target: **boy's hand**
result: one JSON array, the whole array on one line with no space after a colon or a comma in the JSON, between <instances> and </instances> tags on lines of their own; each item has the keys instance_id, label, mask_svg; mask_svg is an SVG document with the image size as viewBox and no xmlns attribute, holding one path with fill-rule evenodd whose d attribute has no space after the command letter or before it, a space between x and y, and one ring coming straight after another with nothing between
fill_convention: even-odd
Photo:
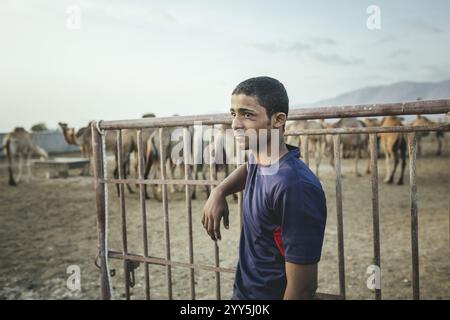
<instances>
[{"instance_id":1,"label":"boy's hand","mask_svg":"<svg viewBox=\"0 0 450 320\"><path fill-rule=\"evenodd\" d=\"M218 188L213 189L205 205L203 210L203 214L202 223L207 232L210 236L213 241L221 240L220 227L220 222L223 216L223 223L225 228L228 229L229 227L229 211L227 202L225 197Z\"/></svg>"}]
</instances>

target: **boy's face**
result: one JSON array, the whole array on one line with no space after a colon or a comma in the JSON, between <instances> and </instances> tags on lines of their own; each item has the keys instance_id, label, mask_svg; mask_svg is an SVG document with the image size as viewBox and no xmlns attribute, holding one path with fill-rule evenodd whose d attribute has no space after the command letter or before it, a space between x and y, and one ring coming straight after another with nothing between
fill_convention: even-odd
<instances>
[{"instance_id":1,"label":"boy's face","mask_svg":"<svg viewBox=\"0 0 450 320\"><path fill-rule=\"evenodd\" d=\"M231 102L231 107L230 111L233 118L232 126L236 140L236 142L241 149L248 150L250 147L249 138L248 134L256 133L257 144L260 145L259 136L259 131L262 129L267 130L268 143L270 140L270 129L280 129L285 123L285 113L278 113L274 115L269 119L265 108L259 104L257 98L243 94L239 94L237 95L232 95Z\"/></svg>"}]
</instances>

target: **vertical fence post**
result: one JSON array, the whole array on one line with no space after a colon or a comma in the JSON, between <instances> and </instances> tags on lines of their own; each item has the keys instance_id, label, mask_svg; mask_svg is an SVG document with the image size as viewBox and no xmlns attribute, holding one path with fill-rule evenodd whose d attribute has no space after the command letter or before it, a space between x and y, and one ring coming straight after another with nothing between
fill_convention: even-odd
<instances>
[{"instance_id":1,"label":"vertical fence post","mask_svg":"<svg viewBox=\"0 0 450 320\"><path fill-rule=\"evenodd\" d=\"M168 200L166 178L166 162L167 158L165 153L166 143L171 144L170 138L171 139L170 135L168 136L164 136L164 128L160 127L159 130L160 154L160 164L162 184L162 195L164 214L164 222L165 230L164 228L165 237L166 255L166 259L168 262L171 260L170 241L170 230L169 217ZM167 264L166 267L166 273L168 289L168 299L171 300L173 299L172 288L172 280L171 265ZM164 139L168 137L168 141Z\"/></svg>"},{"instance_id":2,"label":"vertical fence post","mask_svg":"<svg viewBox=\"0 0 450 320\"><path fill-rule=\"evenodd\" d=\"M127 233L126 218L125 199L124 192L124 187L123 183L118 184L119 192L119 202L121 215L122 233L122 240L123 254L128 255ZM116 139L117 155L117 159L118 179L124 179L123 164L123 159L122 136L122 130L118 130ZM125 289L125 296L126 300L130 300L130 278L128 265L128 261L126 259L123 261L124 267Z\"/></svg>"},{"instance_id":3,"label":"vertical fence post","mask_svg":"<svg viewBox=\"0 0 450 320\"><path fill-rule=\"evenodd\" d=\"M185 176L185 180L190 180L192 175L191 170L191 165L196 165L192 158L193 151L191 147L192 143L194 137L190 135L188 127L183 129L183 142L184 144L183 148ZM194 263L193 240L192 212L191 195L190 188L189 184L185 184L185 189L186 214L188 226L188 239L189 261L191 265ZM190 268L189 272L190 286L190 291L191 299L195 301L195 276L194 269Z\"/></svg>"},{"instance_id":4,"label":"vertical fence post","mask_svg":"<svg viewBox=\"0 0 450 320\"><path fill-rule=\"evenodd\" d=\"M411 236L412 258L412 275L413 295L413 299L416 300L420 299L419 278L419 258L418 235L418 219L417 196L416 171L417 138L416 132L412 132L408 134L409 169L410 181L410 196L411 218Z\"/></svg>"},{"instance_id":5,"label":"vertical fence post","mask_svg":"<svg viewBox=\"0 0 450 320\"><path fill-rule=\"evenodd\" d=\"M339 282L340 294L344 300L346 295L345 284L345 272L344 249L343 226L343 218L342 197L341 174L341 155L340 150L341 138L340 134L338 134L333 136L334 148L335 169L336 175L336 204L337 218L338 240L338 251L339 273Z\"/></svg>"},{"instance_id":6,"label":"vertical fence post","mask_svg":"<svg viewBox=\"0 0 450 320\"><path fill-rule=\"evenodd\" d=\"M142 221L142 227L144 254L145 257L148 257L148 247L147 224L147 219L145 198L146 194L146 189L144 184L139 184L140 202L140 206ZM140 128L137 132L138 162L138 172L139 180L143 180L144 178L145 163L143 142L142 137L142 131ZM150 300L150 288L149 265L147 262L144 262L145 289L145 296L147 300Z\"/></svg>"},{"instance_id":7,"label":"vertical fence post","mask_svg":"<svg viewBox=\"0 0 450 320\"><path fill-rule=\"evenodd\" d=\"M105 193L106 184L104 181L103 160L106 155L103 155L102 146L102 138L100 133L98 132L96 122L91 122L92 143L94 166L94 173L96 197L97 223L97 230L99 246L99 255L101 272L100 279L100 289L101 299L105 300L109 300L111 297L107 271L107 252L105 252L106 246L105 242L106 238L106 228L105 219L106 209L105 200L106 202Z\"/></svg>"},{"instance_id":8,"label":"vertical fence post","mask_svg":"<svg viewBox=\"0 0 450 320\"><path fill-rule=\"evenodd\" d=\"M209 147L210 169L210 181L217 181L217 177L216 164L215 157L213 156L215 151L214 148L215 141L214 130L214 126L209 126ZM215 274L216 284L216 299L221 301L221 291L220 276L220 272L216 270ZM219 260L219 248L217 240L214 241L215 264L216 268L220 266ZM212 188L215 186L211 186L211 190Z\"/></svg>"},{"instance_id":9,"label":"vertical fence post","mask_svg":"<svg viewBox=\"0 0 450 320\"><path fill-rule=\"evenodd\" d=\"M373 234L374 256L374 263L381 271L380 236L379 213L379 203L378 180L378 162L377 139L377 134L369 134L370 154L371 173L372 193L372 204L373 226ZM379 288L375 288L375 300L381 300L381 287ZM376 280L378 280L377 275L376 276Z\"/></svg>"}]
</instances>

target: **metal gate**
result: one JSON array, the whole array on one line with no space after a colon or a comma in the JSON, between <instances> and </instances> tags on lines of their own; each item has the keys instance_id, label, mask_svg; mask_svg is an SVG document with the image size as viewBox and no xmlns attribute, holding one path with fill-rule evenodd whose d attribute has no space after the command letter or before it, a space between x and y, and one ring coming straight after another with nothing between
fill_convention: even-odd
<instances>
[{"instance_id":1,"label":"metal gate","mask_svg":"<svg viewBox=\"0 0 450 320\"><path fill-rule=\"evenodd\" d=\"M169 300L173 298L171 268L189 268L190 297L195 300L195 283L194 270L203 270L215 273L216 287L216 298L221 299L221 290L220 273L234 273L234 269L220 267L219 260L220 252L218 242L214 241L215 265L202 265L194 263L192 229L192 210L190 194L190 186L208 185L212 187L218 184L214 163L210 163L210 180L190 180L190 165L184 164L184 179L167 179L165 164L161 161L161 179L144 179L144 163L142 128L159 128L160 148L163 152L162 139L164 127L184 127L184 145L187 146L188 127L197 122L210 126L217 124L230 124L232 120L228 113L198 116L186 116L132 120L91 122L93 148L99 249L101 299L111 299L111 284L108 263L109 259L122 259L125 277L125 298L130 299L130 282L129 271L133 263L143 263L145 275L145 297L150 300L149 264L166 266L167 287ZM304 135L306 147L309 135L333 135L335 164L337 231L339 292L335 294L317 293L318 299L346 299L346 287L344 257L344 239L341 176L341 156L340 145L341 135L346 134L364 133L369 135L372 195L373 237L373 248L374 264L380 267L380 237L379 216L377 135L381 133L394 132L408 133L407 141L409 158L412 270L412 287L414 299L420 299L419 274L418 220L416 174L416 156L417 146L416 131L450 131L450 123L427 126L414 126L347 128L287 131L285 135ZM312 108L289 110L289 120L300 120L378 116L429 114L446 114L450 112L450 100L432 100L401 103ZM189 262L171 261L167 186L171 184L185 185L186 212L188 220L189 250ZM162 197L164 212L166 257L158 257L148 256L147 214L144 185L162 185ZM139 184L139 190L144 252L139 255L128 251L124 187L126 183ZM122 252L109 250L107 229L108 215L106 192L107 184L119 185L119 198L122 228ZM139 175L137 179L123 179L122 129L137 129ZM115 130L118 154L118 178L105 178L106 167L104 141L104 132L108 130ZM242 191L238 198L239 211L242 216ZM381 299L381 289L375 289L375 299ZM304 162L308 163L307 151Z\"/></svg>"}]
</instances>

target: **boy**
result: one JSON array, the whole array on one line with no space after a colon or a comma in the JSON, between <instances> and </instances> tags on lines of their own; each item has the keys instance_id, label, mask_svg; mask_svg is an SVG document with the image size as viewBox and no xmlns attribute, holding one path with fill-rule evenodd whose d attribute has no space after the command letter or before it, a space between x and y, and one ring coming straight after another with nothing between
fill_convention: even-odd
<instances>
[{"instance_id":1,"label":"boy","mask_svg":"<svg viewBox=\"0 0 450 320\"><path fill-rule=\"evenodd\" d=\"M317 286L317 265L320 259L326 220L326 199L319 180L299 158L299 149L285 144L283 134L289 108L289 101L284 85L277 80L269 77L256 77L244 81L235 88L232 94L230 111L233 117L232 127L240 149L251 150L249 162L239 167L213 190L204 207L202 223L213 240L220 240L220 221L223 217L224 228L228 229L229 222L226 196L244 190L243 217L243 225L241 233L238 262L232 299L313 299ZM256 147L250 143L250 134L256 132ZM268 132L263 139L259 134L264 131Z\"/></svg>"}]
</instances>

